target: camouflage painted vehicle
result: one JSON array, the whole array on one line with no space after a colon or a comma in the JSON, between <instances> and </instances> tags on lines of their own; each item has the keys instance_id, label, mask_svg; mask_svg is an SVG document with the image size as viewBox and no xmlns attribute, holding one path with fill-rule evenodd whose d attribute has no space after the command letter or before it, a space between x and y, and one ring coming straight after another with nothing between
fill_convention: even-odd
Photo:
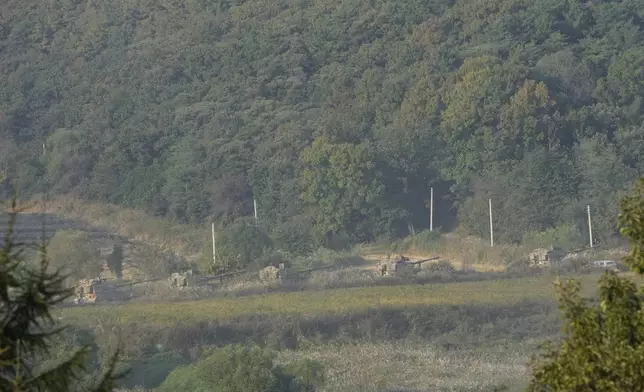
<instances>
[{"instance_id":1,"label":"camouflage painted vehicle","mask_svg":"<svg viewBox=\"0 0 644 392\"><path fill-rule=\"evenodd\" d=\"M575 255L586 250L593 249L589 247L566 251L560 248L551 246L548 248L537 248L528 254L529 265L537 267L547 267L559 265L567 260L575 257Z\"/></svg>"},{"instance_id":2,"label":"camouflage painted vehicle","mask_svg":"<svg viewBox=\"0 0 644 392\"><path fill-rule=\"evenodd\" d=\"M191 270L184 272L178 272L172 273L169 279L170 287L182 288L195 285L195 279L193 275L193 271Z\"/></svg>"},{"instance_id":3,"label":"camouflage painted vehicle","mask_svg":"<svg viewBox=\"0 0 644 392\"><path fill-rule=\"evenodd\" d=\"M121 286L113 284L102 278L93 278L91 279L83 279L78 282L75 289L75 297L73 303L78 305L87 304L92 304L98 302L120 301L124 299L124 294L119 289Z\"/></svg>"},{"instance_id":4,"label":"camouflage painted vehicle","mask_svg":"<svg viewBox=\"0 0 644 392\"><path fill-rule=\"evenodd\" d=\"M277 267L270 265L264 268L259 271L259 278L265 285L269 285L277 283L282 284L288 281L296 281L303 278L308 274L315 271L337 267L336 265L328 265L310 268L302 270L297 270L286 267L285 263L280 263Z\"/></svg>"},{"instance_id":5,"label":"camouflage painted vehicle","mask_svg":"<svg viewBox=\"0 0 644 392\"><path fill-rule=\"evenodd\" d=\"M277 282L282 283L286 277L287 269L283 263L279 263L279 267L277 267L270 265L264 268L259 271L259 277L263 284L269 284Z\"/></svg>"},{"instance_id":6,"label":"camouflage painted vehicle","mask_svg":"<svg viewBox=\"0 0 644 392\"><path fill-rule=\"evenodd\" d=\"M421 270L422 263L433 260L437 260L441 257L438 256L426 259L415 261L411 261L407 256L400 255L395 261L391 262L389 260L379 263L377 269L379 276L388 276L409 277L413 276Z\"/></svg>"},{"instance_id":7,"label":"camouflage painted vehicle","mask_svg":"<svg viewBox=\"0 0 644 392\"><path fill-rule=\"evenodd\" d=\"M550 266L554 264L559 264L565 257L567 253L559 248L549 247L551 248L539 248L535 249L529 253L528 258L530 265L535 266L541 267L545 267Z\"/></svg>"}]
</instances>

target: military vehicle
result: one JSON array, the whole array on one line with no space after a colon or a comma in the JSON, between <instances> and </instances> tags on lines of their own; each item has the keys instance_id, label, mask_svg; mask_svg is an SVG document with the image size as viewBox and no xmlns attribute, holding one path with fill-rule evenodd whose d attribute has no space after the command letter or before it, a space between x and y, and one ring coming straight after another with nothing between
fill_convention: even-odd
<instances>
[{"instance_id":1,"label":"military vehicle","mask_svg":"<svg viewBox=\"0 0 644 392\"><path fill-rule=\"evenodd\" d=\"M259 275L260 280L266 285L277 283L283 284L287 281L295 281L302 278L307 274L316 271L338 267L335 265L327 265L310 268L301 270L297 270L286 267L285 263L280 263L277 267L270 265L260 270Z\"/></svg>"},{"instance_id":2,"label":"military vehicle","mask_svg":"<svg viewBox=\"0 0 644 392\"><path fill-rule=\"evenodd\" d=\"M104 302L121 302L129 299L133 296L132 287L140 284L154 282L162 280L162 278L150 279L132 282L125 282L117 283L118 281L100 278L81 279L77 283L75 289L75 296L73 303L78 305L99 303ZM194 285L194 279L192 276L192 271L181 273L173 273L169 279L171 287L184 287Z\"/></svg>"},{"instance_id":3,"label":"military vehicle","mask_svg":"<svg viewBox=\"0 0 644 392\"><path fill-rule=\"evenodd\" d=\"M75 289L75 296L73 303L78 305L87 304L92 304L97 302L112 301L122 301L128 298L128 292L120 290L122 288L128 286L123 284L119 285L115 284L103 278L92 278L90 279L83 279L79 281Z\"/></svg>"},{"instance_id":4,"label":"military vehicle","mask_svg":"<svg viewBox=\"0 0 644 392\"><path fill-rule=\"evenodd\" d=\"M259 271L259 277L263 284L268 284L277 281L282 283L286 276L287 269L283 263L279 263L279 267L277 267L270 265L264 268Z\"/></svg>"},{"instance_id":5,"label":"military vehicle","mask_svg":"<svg viewBox=\"0 0 644 392\"><path fill-rule=\"evenodd\" d=\"M415 261L411 261L407 256L400 255L395 261L391 262L388 260L378 264L377 270L380 276L388 276L409 277L414 275L420 271L424 262L436 260L440 259L440 256L437 256L425 259Z\"/></svg>"},{"instance_id":6,"label":"military vehicle","mask_svg":"<svg viewBox=\"0 0 644 392\"><path fill-rule=\"evenodd\" d=\"M540 267L547 267L561 264L562 262L571 258L576 254L589 249L594 249L597 247L589 247L566 251L560 248L551 246L548 248L538 248L529 253L528 259L531 266Z\"/></svg>"},{"instance_id":7,"label":"military vehicle","mask_svg":"<svg viewBox=\"0 0 644 392\"><path fill-rule=\"evenodd\" d=\"M192 270L189 270L185 272L178 272L172 273L169 279L170 283L170 287L182 288L195 285L195 281Z\"/></svg>"},{"instance_id":8,"label":"military vehicle","mask_svg":"<svg viewBox=\"0 0 644 392\"><path fill-rule=\"evenodd\" d=\"M613 260L597 260L593 262L593 266L597 268L601 268L605 270L617 273L620 272L620 264L616 262Z\"/></svg>"}]
</instances>

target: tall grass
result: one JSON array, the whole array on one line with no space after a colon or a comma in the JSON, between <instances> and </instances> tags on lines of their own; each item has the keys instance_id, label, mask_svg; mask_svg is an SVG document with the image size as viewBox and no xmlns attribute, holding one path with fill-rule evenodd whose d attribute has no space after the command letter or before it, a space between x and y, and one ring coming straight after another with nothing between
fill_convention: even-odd
<instances>
[{"instance_id":1,"label":"tall grass","mask_svg":"<svg viewBox=\"0 0 644 392\"><path fill-rule=\"evenodd\" d=\"M524 247L511 245L496 245L492 249L486 241L476 237L462 235L457 233L451 234L441 234L437 232L422 231L414 235L409 236L401 240L385 242L361 247L362 254L365 258L373 260L382 259L389 255L394 258L399 254L404 254L415 259L438 256L443 260L448 260L458 268L464 270L491 271L503 271L508 264L523 259L527 259L528 250Z\"/></svg>"},{"instance_id":2,"label":"tall grass","mask_svg":"<svg viewBox=\"0 0 644 392\"><path fill-rule=\"evenodd\" d=\"M526 365L529 360L533 344L520 343L498 348L488 348L484 351L473 351L469 349L446 349L436 344L405 342L399 343L385 342L350 345L334 345L313 347L307 350L281 352L279 360L286 363L305 358L313 359L323 364L326 370L326 383L322 391L329 392L351 391L356 392L379 392L390 391L407 392L430 391L491 391L495 388L508 387L508 392L522 390L529 375Z\"/></svg>"},{"instance_id":3,"label":"tall grass","mask_svg":"<svg viewBox=\"0 0 644 392\"><path fill-rule=\"evenodd\" d=\"M223 322L201 322L193 325L179 322L173 325L158 326L130 323L117 325L125 339L126 355L144 367L159 367L153 363L173 352L190 361L194 361L214 346L251 342L279 350L285 358L292 356L312 356L327 362L332 382L328 391L345 390L349 386L366 388L347 390L414 390L425 382L425 390L434 390L437 385L449 386L448 381L457 382L464 369L457 364L464 360L468 366L479 366L478 371L491 371L493 377L483 378L476 384L472 373L469 382L470 387L489 386L486 382L511 367L494 358L513 358L511 347L539 342L558 333L559 327L556 304L552 302L523 301L506 305L436 305L376 310L340 315L320 314L306 318L294 315L272 315L239 317ZM103 323L93 329L101 345L112 325ZM425 365L424 374L412 375L406 371L419 370ZM520 369L523 363L515 363L513 369ZM489 367L499 365L498 373ZM455 368L453 372L446 372L451 367ZM340 374L343 368L350 371ZM346 361L355 362L351 367Z\"/></svg>"},{"instance_id":4,"label":"tall grass","mask_svg":"<svg viewBox=\"0 0 644 392\"><path fill-rule=\"evenodd\" d=\"M319 392L411 392L474 391L487 392L506 387L505 392L513 392L524 391L529 375L527 364L535 347L532 342L489 347L484 350L456 349L447 349L439 345L429 343L399 342L372 342L374 343L336 344L311 347L301 350L281 350L277 357L277 363L284 365L303 359L312 359L323 364L325 371L325 383ZM135 369L140 373L145 372L149 379L160 374L168 365L147 362L135 365ZM150 392L154 390L143 387L133 388L128 392Z\"/></svg>"},{"instance_id":5,"label":"tall grass","mask_svg":"<svg viewBox=\"0 0 644 392\"><path fill-rule=\"evenodd\" d=\"M63 321L94 331L100 341L108 337L108 331L118 328L125 340L126 356L145 365L146 359L170 352L177 352L192 361L210 347L237 343L254 342L280 350L283 360L307 356L324 362L328 368L328 382L325 391L353 390L358 392L385 391L481 391L502 386L519 387L524 379L528 345L556 335L560 328L552 275L528 278L433 285L409 285L344 289L313 292L282 293L175 303L154 303L113 306L93 306L59 309L56 313ZM580 276L586 297L594 293L597 275Z\"/></svg>"}]
</instances>

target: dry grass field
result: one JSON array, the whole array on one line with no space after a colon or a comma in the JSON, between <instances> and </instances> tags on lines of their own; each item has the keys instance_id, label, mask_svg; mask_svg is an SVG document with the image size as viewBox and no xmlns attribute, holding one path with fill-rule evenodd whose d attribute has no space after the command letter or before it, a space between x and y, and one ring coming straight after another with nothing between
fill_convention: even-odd
<instances>
[{"instance_id":1,"label":"dry grass field","mask_svg":"<svg viewBox=\"0 0 644 392\"><path fill-rule=\"evenodd\" d=\"M106 339L113 327L120 328L126 338L127 356L150 370L140 370L141 378L152 377L162 381L163 375L147 357L170 352L185 353L194 361L198 352L208 347L253 341L277 349L279 361L287 362L308 357L325 365L326 382L322 392L422 392L437 391L464 392L521 391L529 378L529 360L543 339L555 337L559 329L554 286L555 275L439 284L383 286L273 293L178 302L143 302L118 305L95 305L65 308L55 311L63 322L91 329L99 339ZM582 284L584 296L592 296L599 274L575 276Z\"/></svg>"},{"instance_id":2,"label":"dry grass field","mask_svg":"<svg viewBox=\"0 0 644 392\"><path fill-rule=\"evenodd\" d=\"M443 284L410 285L367 287L255 295L232 298L205 299L196 301L131 303L119 305L94 305L64 308L57 311L58 315L66 322L83 324L97 320L110 324L134 322L144 325L174 325L179 322L184 323L193 323L212 320L222 320L251 315L284 315L317 316L323 314L344 314L376 309L439 305L501 305L514 303L526 300L551 300L555 298L552 276L538 276L538 277ZM579 277L587 290L592 291L598 276L593 274Z\"/></svg>"},{"instance_id":3,"label":"dry grass field","mask_svg":"<svg viewBox=\"0 0 644 392\"><path fill-rule=\"evenodd\" d=\"M324 392L352 391L357 392L395 391L404 392L454 391L492 391L496 388L507 387L507 392L523 390L529 375L527 365L534 348L534 344L527 343L510 346L490 347L484 351L460 350L447 350L436 345L405 342L400 343L385 342L338 346L333 345L313 348L303 351L283 351L280 356L280 361L289 362L302 358L314 359L324 364L327 371Z\"/></svg>"}]
</instances>

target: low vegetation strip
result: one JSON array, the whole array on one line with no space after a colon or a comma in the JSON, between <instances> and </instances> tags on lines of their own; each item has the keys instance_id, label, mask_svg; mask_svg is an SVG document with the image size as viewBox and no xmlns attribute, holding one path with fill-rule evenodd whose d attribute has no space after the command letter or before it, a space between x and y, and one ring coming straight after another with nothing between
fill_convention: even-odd
<instances>
[{"instance_id":1,"label":"low vegetation strip","mask_svg":"<svg viewBox=\"0 0 644 392\"><path fill-rule=\"evenodd\" d=\"M187 302L176 302L134 303L119 305L101 305L65 308L58 310L58 314L66 323L79 324L93 324L99 321L107 324L136 323L140 325L175 325L179 323L194 323L204 321L225 320L253 315L298 315L304 317L314 317L323 314L344 314L375 309L398 308L434 305L505 305L527 300L555 300L555 294L553 286L554 276L540 276L540 277L446 284L351 288L311 292L278 293L234 298L212 299ZM585 288L592 290L596 276L590 275L579 277Z\"/></svg>"},{"instance_id":2,"label":"low vegetation strip","mask_svg":"<svg viewBox=\"0 0 644 392\"><path fill-rule=\"evenodd\" d=\"M121 236L135 240L145 242L166 248L168 247L181 254L188 255L194 255L198 253L209 232L206 227L202 230L201 228L183 224L179 224L169 219L163 219L151 216L141 211L104 203L94 203L68 197L61 197L45 202L32 201L19 204L25 213L45 213L55 216L58 220L82 222L89 227L110 231Z\"/></svg>"}]
</instances>

